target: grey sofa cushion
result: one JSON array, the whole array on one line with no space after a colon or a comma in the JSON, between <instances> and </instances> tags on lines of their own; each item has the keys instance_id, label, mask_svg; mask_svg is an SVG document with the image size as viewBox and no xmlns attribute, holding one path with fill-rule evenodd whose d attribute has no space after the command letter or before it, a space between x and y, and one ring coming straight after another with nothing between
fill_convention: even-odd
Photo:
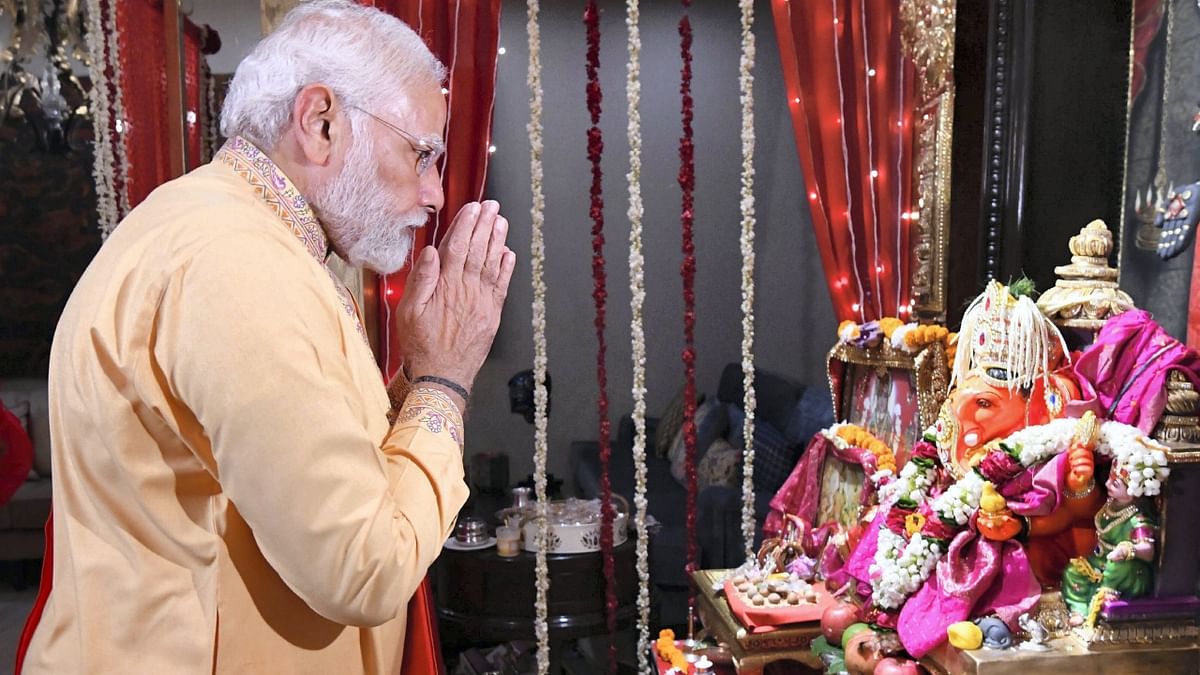
<instances>
[{"instance_id":1,"label":"grey sofa cushion","mask_svg":"<svg viewBox=\"0 0 1200 675\"><path fill-rule=\"evenodd\" d=\"M814 435L834 423L830 390L825 387L813 386L805 389L790 414L784 434L789 444L802 448L806 447Z\"/></svg>"},{"instance_id":2,"label":"grey sofa cushion","mask_svg":"<svg viewBox=\"0 0 1200 675\"><path fill-rule=\"evenodd\" d=\"M4 528L39 530L43 529L50 513L52 488L51 479L28 480L21 485L8 503L0 508L0 521Z\"/></svg>"}]
</instances>

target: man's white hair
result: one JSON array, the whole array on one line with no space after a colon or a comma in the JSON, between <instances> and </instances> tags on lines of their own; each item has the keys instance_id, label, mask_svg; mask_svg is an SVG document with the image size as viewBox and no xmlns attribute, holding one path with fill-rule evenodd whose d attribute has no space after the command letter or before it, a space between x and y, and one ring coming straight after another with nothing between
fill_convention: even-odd
<instances>
[{"instance_id":1,"label":"man's white hair","mask_svg":"<svg viewBox=\"0 0 1200 675\"><path fill-rule=\"evenodd\" d=\"M314 0L300 4L238 65L225 99L221 119L221 133L226 137L241 136L263 149L274 149L290 120L295 98L302 87L320 82L330 87L345 105L370 110L386 106L389 111L415 88L423 86L440 87L447 71L415 32L402 21L379 10L346 0Z\"/></svg>"}]
</instances>

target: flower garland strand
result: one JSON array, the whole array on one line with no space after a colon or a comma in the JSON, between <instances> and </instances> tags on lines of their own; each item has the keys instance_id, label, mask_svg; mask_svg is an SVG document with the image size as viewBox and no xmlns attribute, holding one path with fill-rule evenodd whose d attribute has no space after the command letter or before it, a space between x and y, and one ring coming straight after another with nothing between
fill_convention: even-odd
<instances>
[{"instance_id":1,"label":"flower garland strand","mask_svg":"<svg viewBox=\"0 0 1200 675\"><path fill-rule=\"evenodd\" d=\"M114 145L114 186L118 209L118 220L128 214L131 209L129 198L129 163L127 149L127 137L133 131L129 120L126 116L123 101L123 73L121 65L118 17L118 12L124 3L112 2L105 23L105 31L108 42L108 65L111 75L111 97L112 111L116 118ZM113 228L118 224L114 221Z\"/></svg>"},{"instance_id":2,"label":"flower garland strand","mask_svg":"<svg viewBox=\"0 0 1200 675\"><path fill-rule=\"evenodd\" d=\"M534 480L538 517L537 550L535 554L535 634L537 642L537 675L546 675L549 670L549 635L547 598L550 584L546 555L549 527L547 516L546 479L548 446L547 429L547 409L548 397L546 388L547 354L545 308L546 289L544 275L545 250L543 232L545 204L543 190L543 92L540 53L539 0L527 0L527 26L529 58L527 80L530 93L530 121L527 128L530 139L531 228L531 274L533 290L532 325L534 338L535 416Z\"/></svg>"},{"instance_id":3,"label":"flower garland strand","mask_svg":"<svg viewBox=\"0 0 1200 675\"><path fill-rule=\"evenodd\" d=\"M685 442L685 461L687 481L686 502L686 532L687 540L686 569L689 574L698 568L698 558L696 524L696 503L698 487L696 468L696 428L695 421L696 403L694 335L695 317L694 279L696 262L693 238L695 177L694 173L693 114L694 102L691 94L692 62L691 50L693 34L687 10L692 0L681 0L685 10L678 26L681 42L682 63L680 92L681 98L682 134L679 145L680 167L678 178L682 193L681 220L683 261L681 267L684 307L684 346L682 358L685 369L683 438ZM689 609L694 603L694 589L689 591Z\"/></svg>"},{"instance_id":4,"label":"flower garland strand","mask_svg":"<svg viewBox=\"0 0 1200 675\"><path fill-rule=\"evenodd\" d=\"M107 238L117 223L117 200L114 184L113 150L109 70L105 32L105 23L100 0L88 0L86 9L87 30L86 43L88 48L89 74L93 85L88 92L93 116L93 174L96 190L99 227L102 239Z\"/></svg>"},{"instance_id":5,"label":"flower garland strand","mask_svg":"<svg viewBox=\"0 0 1200 675\"><path fill-rule=\"evenodd\" d=\"M741 12L741 52L739 78L742 121L741 133L742 151L740 252L742 256L742 362L744 394L744 435L746 448L743 453L742 528L745 558L750 559L754 554L754 542L756 525L753 480L754 458L754 432L756 400L753 352L754 334L755 205L753 188L755 140L753 98L753 69L756 47L753 31L754 9L753 0L740 0Z\"/></svg>"},{"instance_id":6,"label":"flower garland strand","mask_svg":"<svg viewBox=\"0 0 1200 675\"><path fill-rule=\"evenodd\" d=\"M591 125L587 133L587 153L591 166L590 206L589 214L593 222L591 233L592 239L593 298L595 306L594 324L597 340L598 420L599 424L598 439L601 468L600 482L601 504L600 544L605 585L605 616L609 636L608 661L608 673L615 675L617 667L617 652L615 639L617 599L613 547L613 522L614 518L610 472L611 450L607 386L605 329L606 325L606 264L603 251L605 242L604 229L602 174L603 139L600 127L602 92L599 79L600 19L595 0L588 0L584 14L587 44L586 63L587 82L586 96Z\"/></svg>"},{"instance_id":7,"label":"flower garland strand","mask_svg":"<svg viewBox=\"0 0 1200 675\"><path fill-rule=\"evenodd\" d=\"M629 264L631 300L631 355L633 366L632 382L634 437L632 452L635 470L634 515L636 534L636 565L638 580L637 606L638 654L638 673L652 672L649 655L650 641L650 618L648 533L646 524L647 502L646 424L645 381L646 348L643 321L643 310L645 298L642 235L643 206L640 185L642 139L640 113L640 0L627 0L628 59L626 84L627 106L627 137L629 149L629 170L627 174L629 197L627 216L630 222L630 241Z\"/></svg>"}]
</instances>

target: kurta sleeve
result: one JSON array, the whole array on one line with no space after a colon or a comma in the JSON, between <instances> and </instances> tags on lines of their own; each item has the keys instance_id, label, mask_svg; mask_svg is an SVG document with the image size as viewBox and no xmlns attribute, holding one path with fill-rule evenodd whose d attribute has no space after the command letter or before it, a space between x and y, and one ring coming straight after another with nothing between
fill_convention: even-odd
<instances>
[{"instance_id":1,"label":"kurta sleeve","mask_svg":"<svg viewBox=\"0 0 1200 675\"><path fill-rule=\"evenodd\" d=\"M372 438L365 421L387 412L373 409L353 381L335 292L320 266L269 235L250 234L207 246L179 268L165 287L155 317L153 356L171 396L194 415L203 437L189 442L209 446L221 488L251 528L264 557L293 591L323 617L348 625L379 625L399 615L439 551L468 493L463 477L460 424L453 406L440 407L435 395L413 396L384 438Z\"/></svg>"}]
</instances>

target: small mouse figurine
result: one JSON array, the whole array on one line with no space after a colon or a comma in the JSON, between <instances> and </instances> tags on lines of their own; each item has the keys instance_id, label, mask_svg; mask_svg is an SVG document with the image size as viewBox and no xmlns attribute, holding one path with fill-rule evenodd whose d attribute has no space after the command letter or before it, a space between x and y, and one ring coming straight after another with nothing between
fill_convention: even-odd
<instances>
[{"instance_id":1,"label":"small mouse figurine","mask_svg":"<svg viewBox=\"0 0 1200 675\"><path fill-rule=\"evenodd\" d=\"M1003 621L993 616L977 618L974 622L981 630L983 637L983 646L990 649L1006 649L1012 647L1012 637L1010 629Z\"/></svg>"}]
</instances>

